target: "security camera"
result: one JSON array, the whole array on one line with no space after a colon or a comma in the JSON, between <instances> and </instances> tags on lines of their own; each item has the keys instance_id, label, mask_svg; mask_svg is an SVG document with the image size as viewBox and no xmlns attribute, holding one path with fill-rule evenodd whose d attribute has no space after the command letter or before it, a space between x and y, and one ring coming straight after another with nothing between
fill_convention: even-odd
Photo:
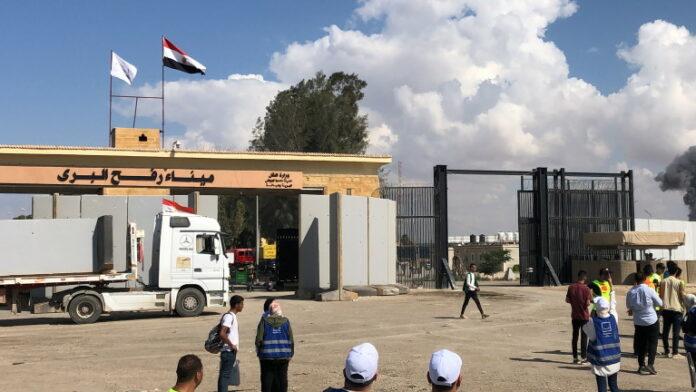
<instances>
[{"instance_id":1,"label":"security camera","mask_svg":"<svg viewBox=\"0 0 696 392\"><path fill-rule=\"evenodd\" d=\"M174 140L172 144L172 149L179 149L181 148L181 144L180 141L176 140Z\"/></svg>"}]
</instances>

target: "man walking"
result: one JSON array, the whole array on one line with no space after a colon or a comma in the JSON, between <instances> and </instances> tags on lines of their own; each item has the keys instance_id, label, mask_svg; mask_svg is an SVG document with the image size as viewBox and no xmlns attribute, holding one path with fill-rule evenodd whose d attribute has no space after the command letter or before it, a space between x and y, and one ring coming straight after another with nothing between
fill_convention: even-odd
<instances>
[{"instance_id":1,"label":"man walking","mask_svg":"<svg viewBox=\"0 0 696 392\"><path fill-rule=\"evenodd\" d=\"M657 372L654 367L659 335L659 326L657 314L655 310L655 306L661 306L662 302L653 289L644 284L645 278L642 273L635 273L634 278L635 282L633 288L628 291L626 298L626 306L629 312L633 317L635 329L634 332L634 348L637 356L640 374L650 374L655 375ZM646 367L645 361L646 353L648 358L648 362Z\"/></svg>"},{"instance_id":2,"label":"man walking","mask_svg":"<svg viewBox=\"0 0 696 392\"><path fill-rule=\"evenodd\" d=\"M475 302L483 320L489 317L483 310L480 301L478 297L478 293L480 290L476 276L477 265L473 263L469 265L469 271L466 276L463 289L465 294L465 299L461 309L460 316L461 320L467 318L464 314L469 301L471 299Z\"/></svg>"},{"instance_id":3,"label":"man walking","mask_svg":"<svg viewBox=\"0 0 696 392\"><path fill-rule=\"evenodd\" d=\"M290 360L294 354L294 342L293 335L289 320L283 316L280 304L276 301L272 301L269 307L269 315L261 318L257 328L257 333L255 342L257 354L260 361L261 379L261 392L287 392L288 386L288 368Z\"/></svg>"},{"instance_id":4,"label":"man walking","mask_svg":"<svg viewBox=\"0 0 696 392\"><path fill-rule=\"evenodd\" d=\"M582 328L590 319L589 308L593 294L587 285L587 272L581 269L578 273L576 282L568 287L566 298L566 302L571 305L572 339L573 364L580 364L586 363L587 359L587 337ZM580 341L581 354L579 358L577 348L579 335L581 336Z\"/></svg>"},{"instance_id":5,"label":"man walking","mask_svg":"<svg viewBox=\"0 0 696 392\"><path fill-rule=\"evenodd\" d=\"M427 374L428 382L432 385L431 392L454 392L460 389L462 383L461 376L462 359L459 355L448 350L440 350L432 354L429 365L429 369Z\"/></svg>"},{"instance_id":6,"label":"man walking","mask_svg":"<svg viewBox=\"0 0 696 392\"><path fill-rule=\"evenodd\" d=\"M375 347L369 343L363 343L352 348L347 356L343 372L344 380L344 387L340 389L330 388L325 389L323 392L367 392L372 391L372 387L378 376L378 364L379 356Z\"/></svg>"},{"instance_id":7,"label":"man walking","mask_svg":"<svg viewBox=\"0 0 696 392\"><path fill-rule=\"evenodd\" d=\"M244 298L238 295L234 295L230 300L230 311L223 316L220 325L220 337L224 344L220 354L220 365L218 381L218 392L228 392L228 385L234 385L238 383L234 380L236 364L236 358L239 347L239 332L237 314L243 310L244 306ZM238 380L238 372L236 377Z\"/></svg>"},{"instance_id":8,"label":"man walking","mask_svg":"<svg viewBox=\"0 0 696 392\"><path fill-rule=\"evenodd\" d=\"M193 354L189 354L181 357L178 362L176 371L177 377L176 384L167 392L191 392L195 391L202 381L203 377L203 367L200 358Z\"/></svg>"},{"instance_id":9,"label":"man walking","mask_svg":"<svg viewBox=\"0 0 696 392\"><path fill-rule=\"evenodd\" d=\"M660 294L663 304L662 317L663 315L663 326L662 337L665 355L668 358L683 358L678 353L678 349L679 337L681 329L681 323L684 311L684 282L679 279L679 274L680 270L676 263L668 263L667 269L669 274L667 278L663 279L660 285ZM672 331L672 347L670 353L669 340L670 328Z\"/></svg>"}]
</instances>

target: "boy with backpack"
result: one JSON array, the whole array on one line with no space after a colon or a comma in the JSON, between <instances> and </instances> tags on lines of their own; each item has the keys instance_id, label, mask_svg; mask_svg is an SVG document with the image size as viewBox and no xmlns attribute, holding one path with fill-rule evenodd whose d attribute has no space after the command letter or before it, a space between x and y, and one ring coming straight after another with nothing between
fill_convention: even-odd
<instances>
[{"instance_id":1,"label":"boy with backpack","mask_svg":"<svg viewBox=\"0 0 696 392\"><path fill-rule=\"evenodd\" d=\"M230 300L230 311L223 315L219 327L219 337L223 344L220 353L220 365L218 381L218 392L228 392L228 385L237 385L240 383L234 381L235 367L237 360L236 356L239 348L239 332L237 316L244 308L244 298L238 295L234 295ZM238 378L238 367L237 370L237 380Z\"/></svg>"}]
</instances>

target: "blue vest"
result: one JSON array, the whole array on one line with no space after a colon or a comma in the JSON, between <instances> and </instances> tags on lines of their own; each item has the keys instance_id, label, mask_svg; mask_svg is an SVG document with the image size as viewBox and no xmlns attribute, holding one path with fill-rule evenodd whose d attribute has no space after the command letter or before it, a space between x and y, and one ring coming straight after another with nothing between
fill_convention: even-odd
<instances>
[{"instance_id":1,"label":"blue vest","mask_svg":"<svg viewBox=\"0 0 696 392\"><path fill-rule=\"evenodd\" d=\"M264 333L263 340L257 354L260 359L265 360L290 359L292 356L292 346L289 335L289 321L287 321L279 327L273 327L264 317Z\"/></svg>"},{"instance_id":2,"label":"blue vest","mask_svg":"<svg viewBox=\"0 0 696 392\"><path fill-rule=\"evenodd\" d=\"M592 320L596 335L596 340L588 342L587 357L590 363L597 366L606 366L620 362L621 354L619 334L617 322L612 314L607 318L592 317Z\"/></svg>"},{"instance_id":3,"label":"blue vest","mask_svg":"<svg viewBox=\"0 0 696 392\"><path fill-rule=\"evenodd\" d=\"M689 334L684 334L684 345L687 352L695 353L696 351L696 336L688 335Z\"/></svg>"}]
</instances>

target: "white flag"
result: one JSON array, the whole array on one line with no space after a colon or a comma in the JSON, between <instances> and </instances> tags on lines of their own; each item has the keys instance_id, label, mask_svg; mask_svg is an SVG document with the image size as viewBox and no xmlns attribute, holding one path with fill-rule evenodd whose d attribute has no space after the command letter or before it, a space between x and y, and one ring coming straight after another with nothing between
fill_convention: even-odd
<instances>
[{"instance_id":1,"label":"white flag","mask_svg":"<svg viewBox=\"0 0 696 392\"><path fill-rule=\"evenodd\" d=\"M115 77L122 80L130 85L135 77L137 73L137 68L120 57L114 52L112 52L111 70L110 72L111 76Z\"/></svg>"}]
</instances>

